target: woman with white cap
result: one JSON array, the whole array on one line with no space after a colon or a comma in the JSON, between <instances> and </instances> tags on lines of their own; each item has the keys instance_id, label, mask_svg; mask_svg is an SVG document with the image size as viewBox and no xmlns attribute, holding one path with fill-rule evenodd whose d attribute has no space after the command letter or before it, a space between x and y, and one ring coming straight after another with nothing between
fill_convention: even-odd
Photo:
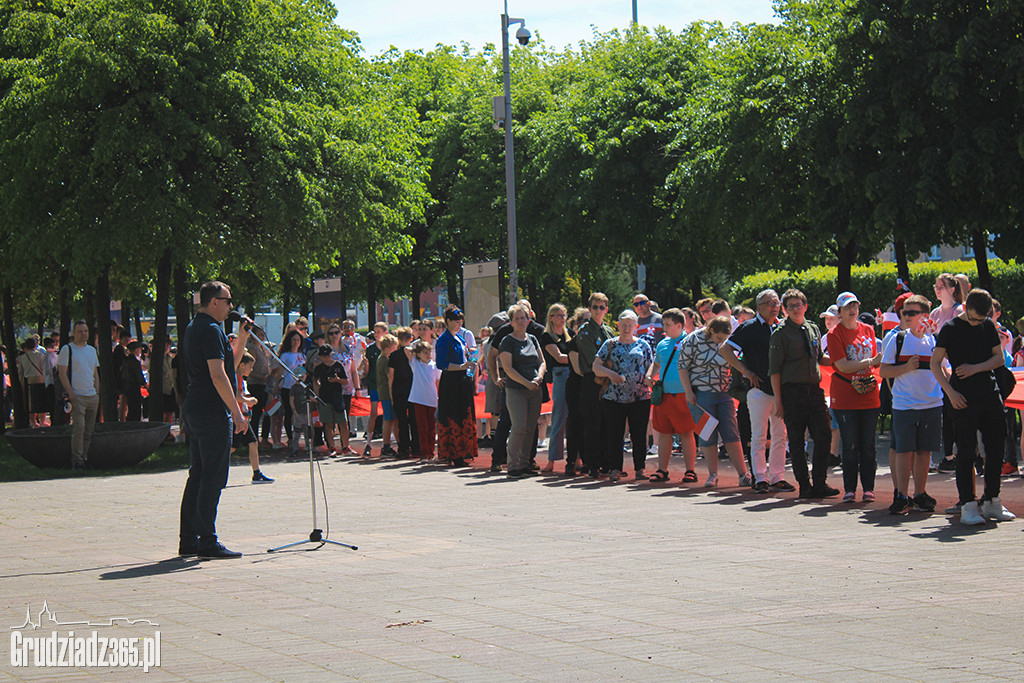
<instances>
[{"instance_id":1,"label":"woman with white cap","mask_svg":"<svg viewBox=\"0 0 1024 683\"><path fill-rule=\"evenodd\" d=\"M603 469L607 470L610 481L616 481L622 476L623 452L621 436L628 421L633 453L633 462L636 481L645 480L646 437L650 411L651 388L646 374L655 357L649 343L634 336L638 323L637 314L631 310L621 312L618 320L619 336L603 342L592 365L595 376L605 378L610 382L600 402L606 428L602 430L607 436Z\"/></svg>"},{"instance_id":2,"label":"woman with white cap","mask_svg":"<svg viewBox=\"0 0 1024 683\"><path fill-rule=\"evenodd\" d=\"M841 322L827 334L827 346L834 370L830 388L831 406L838 421L842 444L842 459L845 493L843 502L851 502L855 500L858 477L862 486L864 501L874 501L874 483L877 466L874 437L880 408L879 384L871 369L880 366L881 357L874 329L859 320L860 302L852 292L843 292L837 299Z\"/></svg>"}]
</instances>

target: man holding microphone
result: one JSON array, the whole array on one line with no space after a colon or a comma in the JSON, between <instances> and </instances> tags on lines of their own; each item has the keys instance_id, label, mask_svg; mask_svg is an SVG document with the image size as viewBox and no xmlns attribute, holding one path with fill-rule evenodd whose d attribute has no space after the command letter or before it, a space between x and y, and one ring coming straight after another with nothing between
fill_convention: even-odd
<instances>
[{"instance_id":1,"label":"man holding microphone","mask_svg":"<svg viewBox=\"0 0 1024 683\"><path fill-rule=\"evenodd\" d=\"M199 311L186 329L180 344L188 379L188 390L182 408L182 418L189 436L191 463L182 499L180 526L179 556L183 557L198 556L200 560L241 558L241 553L229 550L218 542L215 524L220 494L227 482L232 433L244 433L248 428L248 423L239 410L234 391L237 360L221 324L231 314L232 302L230 290L223 282L211 281L201 286ZM243 324L239 332L237 349L243 351L250 332L249 325Z\"/></svg>"}]
</instances>

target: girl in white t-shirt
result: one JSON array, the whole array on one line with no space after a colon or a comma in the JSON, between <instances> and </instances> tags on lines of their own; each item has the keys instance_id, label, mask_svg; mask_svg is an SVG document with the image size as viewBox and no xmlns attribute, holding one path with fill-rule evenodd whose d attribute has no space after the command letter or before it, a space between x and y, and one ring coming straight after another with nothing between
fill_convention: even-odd
<instances>
[{"instance_id":1,"label":"girl in white t-shirt","mask_svg":"<svg viewBox=\"0 0 1024 683\"><path fill-rule=\"evenodd\" d=\"M424 458L429 458L428 463L437 464L441 461L434 457L436 426L435 414L438 401L438 393L437 386L440 374L431 358L432 349L430 343L422 340L418 340L409 347L412 355L411 365L413 380L409 396L409 403L413 404L418 438L417 456Z\"/></svg>"}]
</instances>

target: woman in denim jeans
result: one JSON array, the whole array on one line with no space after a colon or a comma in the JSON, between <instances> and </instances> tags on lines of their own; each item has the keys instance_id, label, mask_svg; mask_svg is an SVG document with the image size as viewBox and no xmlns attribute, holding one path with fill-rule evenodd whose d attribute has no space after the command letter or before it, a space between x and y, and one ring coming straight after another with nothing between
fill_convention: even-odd
<instances>
[{"instance_id":1,"label":"woman in denim jeans","mask_svg":"<svg viewBox=\"0 0 1024 683\"><path fill-rule=\"evenodd\" d=\"M688 402L699 406L710 415L718 420L718 425L707 441L698 437L709 473L705 486L713 487L718 485L718 439L722 441L733 465L739 475L739 486L750 486L752 482L743 454L740 438L734 400L727 392L730 380L730 368L718 350L732 332L731 318L727 316L717 316L684 338L680 348L678 364L680 380L683 384Z\"/></svg>"},{"instance_id":2,"label":"woman in denim jeans","mask_svg":"<svg viewBox=\"0 0 1024 683\"><path fill-rule=\"evenodd\" d=\"M874 500L874 488L877 465L875 442L875 433L880 410L879 384L871 370L881 365L881 356L873 327L859 321L860 302L852 292L842 292L835 302L840 311L840 323L827 334L827 348L834 368L830 388L831 406L838 422L842 445L842 461L845 492L843 502L855 501L858 479L862 487L862 500L870 502Z\"/></svg>"},{"instance_id":3,"label":"woman in denim jeans","mask_svg":"<svg viewBox=\"0 0 1024 683\"><path fill-rule=\"evenodd\" d=\"M552 406L551 421L548 442L548 461L542 472L552 472L556 461L564 460L565 454L565 431L568 408L566 390L567 381L571 370L569 365L568 344L571 338L566 328L567 310L563 304L555 303L549 307L546 323L545 331L540 340L544 352L545 362L548 372L546 381L552 382Z\"/></svg>"}]
</instances>

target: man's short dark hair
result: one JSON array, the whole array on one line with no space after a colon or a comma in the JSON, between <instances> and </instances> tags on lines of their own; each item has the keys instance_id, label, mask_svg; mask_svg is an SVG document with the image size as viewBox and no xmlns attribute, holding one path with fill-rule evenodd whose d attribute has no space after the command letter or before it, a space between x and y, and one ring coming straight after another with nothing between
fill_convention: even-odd
<instances>
[{"instance_id":1,"label":"man's short dark hair","mask_svg":"<svg viewBox=\"0 0 1024 683\"><path fill-rule=\"evenodd\" d=\"M712 313L717 316L731 312L728 303L723 299L718 299L713 302L712 307Z\"/></svg>"},{"instance_id":2,"label":"man's short dark hair","mask_svg":"<svg viewBox=\"0 0 1024 683\"><path fill-rule=\"evenodd\" d=\"M781 302L784 308L790 299L796 298L807 304L807 297L803 292L795 288L791 288L784 293L781 299Z\"/></svg>"},{"instance_id":3,"label":"man's short dark hair","mask_svg":"<svg viewBox=\"0 0 1024 683\"><path fill-rule=\"evenodd\" d=\"M992 312L992 297L988 291L980 288L974 288L968 294L965 301L965 307L972 310L977 314L988 317Z\"/></svg>"},{"instance_id":4,"label":"man's short dark hair","mask_svg":"<svg viewBox=\"0 0 1024 683\"><path fill-rule=\"evenodd\" d=\"M214 298L220 293L222 289L226 289L228 287L223 282L217 281L209 281L204 283L200 289L200 307L207 307Z\"/></svg>"},{"instance_id":5,"label":"man's short dark hair","mask_svg":"<svg viewBox=\"0 0 1024 683\"><path fill-rule=\"evenodd\" d=\"M681 325L685 323L685 318L683 312L678 308L671 308L662 313L663 320L668 320Z\"/></svg>"},{"instance_id":6,"label":"man's short dark hair","mask_svg":"<svg viewBox=\"0 0 1024 683\"><path fill-rule=\"evenodd\" d=\"M323 356L330 356L334 351L333 347L329 344L325 343L319 347L318 351L318 355L322 357Z\"/></svg>"}]
</instances>

